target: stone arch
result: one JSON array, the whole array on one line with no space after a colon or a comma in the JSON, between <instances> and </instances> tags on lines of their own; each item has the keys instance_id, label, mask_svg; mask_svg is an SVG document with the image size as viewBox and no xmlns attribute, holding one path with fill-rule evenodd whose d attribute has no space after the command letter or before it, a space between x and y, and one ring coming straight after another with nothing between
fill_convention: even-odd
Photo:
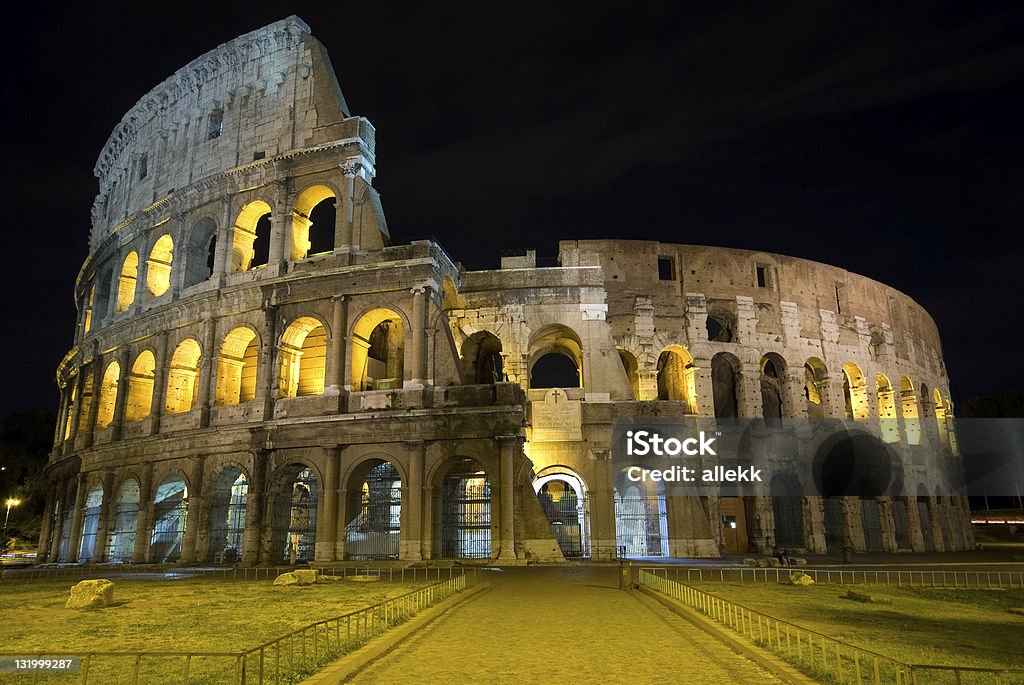
<instances>
[{"instance_id":1,"label":"stone arch","mask_svg":"<svg viewBox=\"0 0 1024 685\"><path fill-rule=\"evenodd\" d=\"M232 236L232 251L231 272L240 272L266 265L269 258L269 247L271 228L271 206L263 200L254 200L242 207L236 219Z\"/></svg>"},{"instance_id":2,"label":"stone arch","mask_svg":"<svg viewBox=\"0 0 1024 685\"><path fill-rule=\"evenodd\" d=\"M900 439L898 420L896 410L895 392L889 379L884 373L878 372L876 376L876 392L878 407L878 413L882 440L887 443L898 443Z\"/></svg>"},{"instance_id":3,"label":"stone arch","mask_svg":"<svg viewBox=\"0 0 1024 685\"><path fill-rule=\"evenodd\" d=\"M159 297L170 289L170 279L173 261L173 253L174 245L173 240L169 234L163 234L157 239L152 248L147 263L146 287L151 297Z\"/></svg>"},{"instance_id":4,"label":"stone arch","mask_svg":"<svg viewBox=\"0 0 1024 685\"><path fill-rule=\"evenodd\" d=\"M639 376L639 365L636 356L630 351L621 346L617 346L617 351L631 389L634 400L641 400L641 394Z\"/></svg>"},{"instance_id":5,"label":"stone arch","mask_svg":"<svg viewBox=\"0 0 1024 685\"><path fill-rule=\"evenodd\" d=\"M104 492L101 484L95 483L88 489L84 502L84 508L82 514L82 523L78 556L79 562L88 562L93 560L98 552L97 541L101 513L104 497Z\"/></svg>"},{"instance_id":6,"label":"stone arch","mask_svg":"<svg viewBox=\"0 0 1024 685\"><path fill-rule=\"evenodd\" d=\"M591 542L589 495L584 479L574 470L561 465L544 468L533 480L533 486L552 531L564 558L586 558L590 556Z\"/></svg>"},{"instance_id":7,"label":"stone arch","mask_svg":"<svg viewBox=\"0 0 1024 685\"><path fill-rule=\"evenodd\" d=\"M664 482L634 481L628 477L631 467L625 467L617 475L614 482L613 492L615 511L615 527L617 551L619 557L669 557L669 546L667 508Z\"/></svg>"},{"instance_id":8,"label":"stone arch","mask_svg":"<svg viewBox=\"0 0 1024 685\"><path fill-rule=\"evenodd\" d=\"M492 504L490 478L482 463L471 457L455 457L446 461L438 470L437 474L440 478L441 494L439 501L439 515L435 518L439 545L439 557L444 558L492 558L492 543L491 518Z\"/></svg>"},{"instance_id":9,"label":"stone arch","mask_svg":"<svg viewBox=\"0 0 1024 685\"><path fill-rule=\"evenodd\" d=\"M463 342L460 354L466 379L469 383L484 384L500 382L505 378L501 353L502 345L498 337L489 331L483 330L472 334Z\"/></svg>"},{"instance_id":10,"label":"stone arch","mask_svg":"<svg viewBox=\"0 0 1024 685\"><path fill-rule=\"evenodd\" d=\"M106 560L112 563L127 563L133 560L140 506L140 489L138 480L132 476L128 476L120 484L113 502L112 521L108 534Z\"/></svg>"},{"instance_id":11,"label":"stone arch","mask_svg":"<svg viewBox=\"0 0 1024 685\"><path fill-rule=\"evenodd\" d=\"M344 527L346 560L398 559L400 552L403 494L405 479L397 460L386 454L365 456L350 468L343 485L346 495L343 504Z\"/></svg>"},{"instance_id":12,"label":"stone arch","mask_svg":"<svg viewBox=\"0 0 1024 685\"><path fill-rule=\"evenodd\" d=\"M155 356L151 350L145 349L137 355L128 376L125 412L125 418L127 422L138 421L150 415L152 407L155 377Z\"/></svg>"},{"instance_id":13,"label":"stone arch","mask_svg":"<svg viewBox=\"0 0 1024 685\"><path fill-rule=\"evenodd\" d=\"M119 382L121 373L120 365L116 360L110 362L107 366L102 377L99 391L98 406L96 421L97 428L105 428L113 422Z\"/></svg>"},{"instance_id":14,"label":"stone arch","mask_svg":"<svg viewBox=\"0 0 1024 685\"><path fill-rule=\"evenodd\" d=\"M734 419L739 417L739 399L740 361L736 356L729 353L721 352L714 355L711 361L711 374L715 417L719 419Z\"/></svg>"},{"instance_id":15,"label":"stone arch","mask_svg":"<svg viewBox=\"0 0 1024 685\"><path fill-rule=\"evenodd\" d=\"M657 378L658 400L679 401L683 403L687 414L695 414L697 405L696 380L696 369L693 358L686 348L680 345L673 344L665 347L659 356L657 363Z\"/></svg>"},{"instance_id":16,"label":"stone arch","mask_svg":"<svg viewBox=\"0 0 1024 685\"><path fill-rule=\"evenodd\" d=\"M241 465L228 464L221 468L208 487L206 493L209 537L208 541L207 558L224 562L233 562L241 560L245 533L250 481L245 469Z\"/></svg>"},{"instance_id":17,"label":"stone arch","mask_svg":"<svg viewBox=\"0 0 1024 685\"><path fill-rule=\"evenodd\" d=\"M172 356L169 368L165 406L165 413L170 414L189 412L198 398L198 382L201 348L198 342L192 338L186 338L176 348Z\"/></svg>"},{"instance_id":18,"label":"stone arch","mask_svg":"<svg viewBox=\"0 0 1024 685\"><path fill-rule=\"evenodd\" d=\"M174 563L182 556L182 545L188 513L188 486L184 476L179 472L172 472L163 478L155 489L153 499L153 519L150 543L150 559L156 563Z\"/></svg>"},{"instance_id":19,"label":"stone arch","mask_svg":"<svg viewBox=\"0 0 1024 685\"><path fill-rule=\"evenodd\" d=\"M280 360L278 386L280 397L293 397L321 395L324 391L327 351L327 327L317 316L306 315L293 320L285 330L281 337L279 349Z\"/></svg>"},{"instance_id":20,"label":"stone arch","mask_svg":"<svg viewBox=\"0 0 1024 685\"><path fill-rule=\"evenodd\" d=\"M932 389L933 414L936 420L937 430L940 442L945 449L950 447L949 433L947 422L947 406L942 394L938 388Z\"/></svg>"},{"instance_id":21,"label":"stone arch","mask_svg":"<svg viewBox=\"0 0 1024 685\"><path fill-rule=\"evenodd\" d=\"M574 330L562 324L550 324L535 331L530 338L528 364L531 388L572 387L583 387L583 354L581 340Z\"/></svg>"},{"instance_id":22,"label":"stone arch","mask_svg":"<svg viewBox=\"0 0 1024 685\"><path fill-rule=\"evenodd\" d=\"M134 302L138 275L139 258L137 252L131 250L125 257L122 263L120 274L118 281L118 289L115 310L118 314L127 311Z\"/></svg>"},{"instance_id":23,"label":"stone arch","mask_svg":"<svg viewBox=\"0 0 1024 685\"><path fill-rule=\"evenodd\" d=\"M815 357L809 357L804 365L804 394L808 418L815 419L825 418L826 410L823 391L827 388L828 374L827 368L821 360Z\"/></svg>"},{"instance_id":24,"label":"stone arch","mask_svg":"<svg viewBox=\"0 0 1024 685\"><path fill-rule=\"evenodd\" d=\"M185 247L184 264L184 275L183 287L189 287L209 280L213 274L218 235L216 221L209 217L204 217L193 225L189 232Z\"/></svg>"},{"instance_id":25,"label":"stone arch","mask_svg":"<svg viewBox=\"0 0 1024 685\"><path fill-rule=\"evenodd\" d=\"M313 562L315 550L319 492L322 481L316 467L301 460L295 460L279 468L273 480L274 486L271 491L271 518L272 522L270 546L271 562L295 564L300 561Z\"/></svg>"},{"instance_id":26,"label":"stone arch","mask_svg":"<svg viewBox=\"0 0 1024 685\"><path fill-rule=\"evenodd\" d=\"M334 247L337 192L324 184L315 184L305 188L298 194L292 211L291 260L303 260L311 254L316 254L333 251Z\"/></svg>"},{"instance_id":27,"label":"stone arch","mask_svg":"<svg viewBox=\"0 0 1024 685\"><path fill-rule=\"evenodd\" d=\"M736 316L730 311L721 307L713 307L709 309L706 318L705 325L707 332L707 340L713 342L733 342L735 338L736 324Z\"/></svg>"},{"instance_id":28,"label":"stone arch","mask_svg":"<svg viewBox=\"0 0 1024 685\"><path fill-rule=\"evenodd\" d=\"M760 370L760 385L762 404L762 415L768 425L781 425L781 421L784 415L785 393L785 380L788 369L785 359L777 353L769 352L762 356L759 366Z\"/></svg>"},{"instance_id":29,"label":"stone arch","mask_svg":"<svg viewBox=\"0 0 1024 685\"><path fill-rule=\"evenodd\" d=\"M231 329L222 342L217 362L216 404L225 406L241 404L251 401L255 398L260 339L255 330L249 326L241 326Z\"/></svg>"},{"instance_id":30,"label":"stone arch","mask_svg":"<svg viewBox=\"0 0 1024 685\"><path fill-rule=\"evenodd\" d=\"M357 391L400 388L404 377L404 356L406 324L403 317L393 309L378 307L365 312L357 319L353 328L351 358L353 386Z\"/></svg>"},{"instance_id":31,"label":"stone arch","mask_svg":"<svg viewBox=\"0 0 1024 685\"><path fill-rule=\"evenodd\" d=\"M864 419L870 417L865 376L860 367L855 362L847 362L843 367L845 406L845 415L847 419Z\"/></svg>"},{"instance_id":32,"label":"stone arch","mask_svg":"<svg viewBox=\"0 0 1024 685\"><path fill-rule=\"evenodd\" d=\"M921 441L921 428L919 408L914 385L911 379L907 375L900 378L900 397L899 404L901 415L904 421L904 429L908 444L913 445L919 445Z\"/></svg>"}]
</instances>

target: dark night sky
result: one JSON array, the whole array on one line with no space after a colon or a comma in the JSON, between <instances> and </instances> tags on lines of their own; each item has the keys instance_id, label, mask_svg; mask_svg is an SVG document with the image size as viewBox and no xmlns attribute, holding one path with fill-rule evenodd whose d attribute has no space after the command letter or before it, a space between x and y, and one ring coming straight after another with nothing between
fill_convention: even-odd
<instances>
[{"instance_id":1,"label":"dark night sky","mask_svg":"<svg viewBox=\"0 0 1024 685\"><path fill-rule=\"evenodd\" d=\"M926 306L940 326L955 400L1024 386L1024 365L1016 359L1024 329L1020 303L1024 204L1024 12L1019 3L981 3L865 11L862 3L793 5L780 9L686 10L673 3L619 3L616 10L520 3L400 8L345 1L306 7L282 2L269 5L134 3L121 9L35 7L32 16L7 19L2 96L7 237L0 295L4 377L0 416L26 409L56 410L54 369L73 339L72 280L86 255L95 159L114 126L139 97L193 58L245 32L295 12L327 47L352 112L368 117L377 128L377 181L394 241L432 235L469 268L495 267L502 248L532 246L553 258L558 238L624 237L769 250L831 263L891 284Z\"/></svg>"}]
</instances>

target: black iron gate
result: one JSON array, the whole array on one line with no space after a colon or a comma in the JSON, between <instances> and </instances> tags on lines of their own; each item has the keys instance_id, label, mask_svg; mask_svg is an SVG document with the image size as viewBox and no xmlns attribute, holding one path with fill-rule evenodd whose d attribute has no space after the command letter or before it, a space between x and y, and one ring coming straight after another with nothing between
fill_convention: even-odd
<instances>
[{"instance_id":1,"label":"black iron gate","mask_svg":"<svg viewBox=\"0 0 1024 685\"><path fill-rule=\"evenodd\" d=\"M467 472L456 467L445 476L442 487L441 530L442 556L446 558L489 558L491 554L491 487L486 475L483 471Z\"/></svg>"},{"instance_id":2,"label":"black iron gate","mask_svg":"<svg viewBox=\"0 0 1024 685\"><path fill-rule=\"evenodd\" d=\"M401 478L396 468L390 462L384 462L372 468L362 486L359 512L346 526L346 558L352 560L397 559L399 555L401 508Z\"/></svg>"},{"instance_id":3,"label":"black iron gate","mask_svg":"<svg viewBox=\"0 0 1024 685\"><path fill-rule=\"evenodd\" d=\"M664 495L647 495L637 494L637 488L629 487L624 496L615 495L616 535L619 556L632 557L668 556L667 513Z\"/></svg>"},{"instance_id":4,"label":"black iron gate","mask_svg":"<svg viewBox=\"0 0 1024 685\"><path fill-rule=\"evenodd\" d=\"M556 500L545 488L538 492L538 497L563 556L567 558L585 558L590 556L589 511L589 494L585 493L581 499L571 488L566 488Z\"/></svg>"}]
</instances>

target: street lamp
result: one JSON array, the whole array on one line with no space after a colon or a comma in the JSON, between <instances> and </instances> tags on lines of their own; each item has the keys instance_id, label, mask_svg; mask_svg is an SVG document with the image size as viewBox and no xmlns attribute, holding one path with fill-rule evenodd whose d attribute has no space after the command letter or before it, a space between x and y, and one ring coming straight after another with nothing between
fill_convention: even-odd
<instances>
[{"instance_id":1,"label":"street lamp","mask_svg":"<svg viewBox=\"0 0 1024 685\"><path fill-rule=\"evenodd\" d=\"M17 506L21 503L19 499L10 498L6 500L6 513L3 533L5 537L6 535L7 528L11 507Z\"/></svg>"}]
</instances>

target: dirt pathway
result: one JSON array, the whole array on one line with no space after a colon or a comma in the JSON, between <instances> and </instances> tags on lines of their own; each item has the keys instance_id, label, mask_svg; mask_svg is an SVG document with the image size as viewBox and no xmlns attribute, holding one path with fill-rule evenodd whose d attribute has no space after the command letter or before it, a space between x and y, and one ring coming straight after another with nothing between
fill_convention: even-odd
<instances>
[{"instance_id":1,"label":"dirt pathway","mask_svg":"<svg viewBox=\"0 0 1024 685\"><path fill-rule=\"evenodd\" d=\"M686 621L661 608L654 608L637 598L637 592L620 592L613 567L511 569L490 576L495 585L457 607L360 673L351 682L365 684L415 683L594 682L750 684L771 685L779 680Z\"/></svg>"}]
</instances>

